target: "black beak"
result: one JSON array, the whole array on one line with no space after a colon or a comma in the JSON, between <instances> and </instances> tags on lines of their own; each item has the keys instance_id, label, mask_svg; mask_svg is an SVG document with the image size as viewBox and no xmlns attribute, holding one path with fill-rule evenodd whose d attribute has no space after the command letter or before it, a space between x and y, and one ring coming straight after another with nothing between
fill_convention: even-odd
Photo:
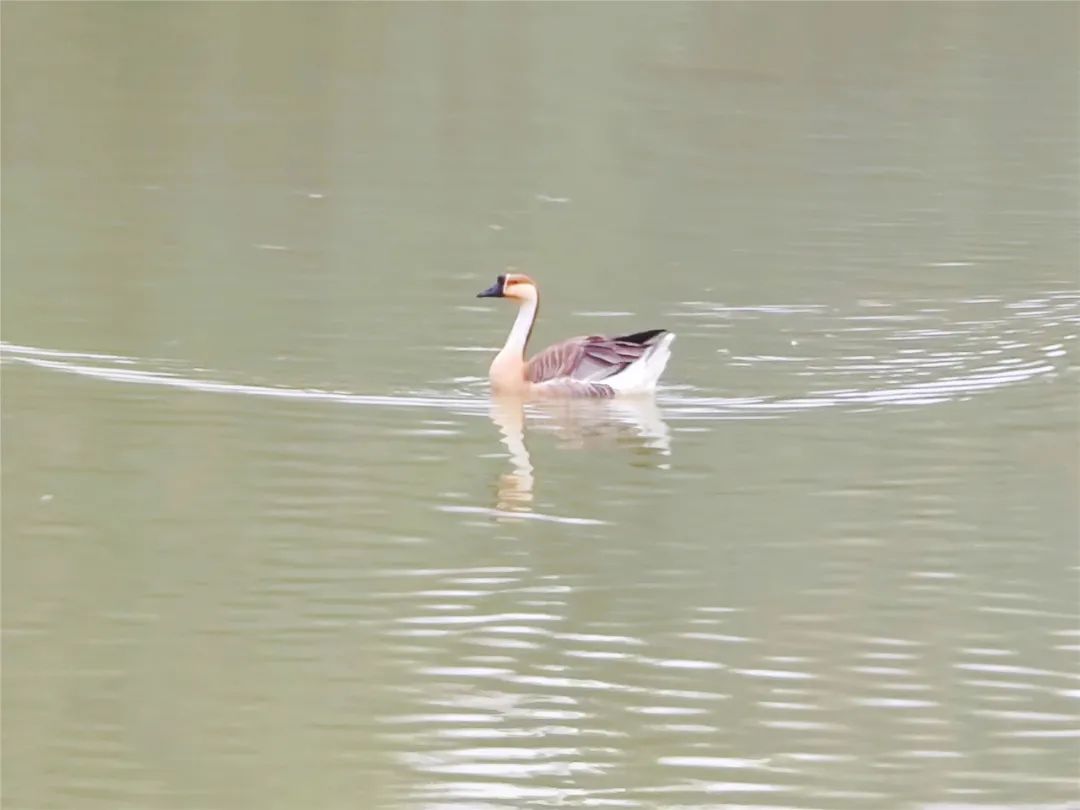
<instances>
[{"instance_id":1,"label":"black beak","mask_svg":"<svg viewBox=\"0 0 1080 810\"><path fill-rule=\"evenodd\" d=\"M492 286L480 293L478 293L476 297L480 298L491 297L503 297L502 284L502 279L496 281Z\"/></svg>"}]
</instances>

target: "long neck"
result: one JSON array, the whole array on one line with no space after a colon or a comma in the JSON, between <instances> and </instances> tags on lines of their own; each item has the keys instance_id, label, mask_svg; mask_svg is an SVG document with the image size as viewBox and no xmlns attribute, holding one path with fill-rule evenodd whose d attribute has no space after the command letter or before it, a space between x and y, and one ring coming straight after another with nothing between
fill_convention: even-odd
<instances>
[{"instance_id":1,"label":"long neck","mask_svg":"<svg viewBox=\"0 0 1080 810\"><path fill-rule=\"evenodd\" d=\"M538 308L538 298L534 296L522 301L516 318L501 354L518 358L523 358L526 347L533 328Z\"/></svg>"}]
</instances>

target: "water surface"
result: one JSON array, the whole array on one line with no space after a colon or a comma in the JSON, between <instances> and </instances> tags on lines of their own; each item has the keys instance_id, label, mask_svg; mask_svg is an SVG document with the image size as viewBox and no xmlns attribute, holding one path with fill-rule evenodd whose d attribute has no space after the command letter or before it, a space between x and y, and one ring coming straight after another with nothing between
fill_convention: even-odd
<instances>
[{"instance_id":1,"label":"water surface","mask_svg":"<svg viewBox=\"0 0 1080 810\"><path fill-rule=\"evenodd\" d=\"M587 807L1063 807L1076 802L1080 738L1077 357L1079 326L1076 6L1062 5L67 5L21 4L3 8L3 272L3 800L6 808ZM679 334L656 401L528 405L491 401L483 377L513 315L506 304L472 298L509 265L539 279L545 301L535 340L665 326Z\"/></svg>"}]
</instances>

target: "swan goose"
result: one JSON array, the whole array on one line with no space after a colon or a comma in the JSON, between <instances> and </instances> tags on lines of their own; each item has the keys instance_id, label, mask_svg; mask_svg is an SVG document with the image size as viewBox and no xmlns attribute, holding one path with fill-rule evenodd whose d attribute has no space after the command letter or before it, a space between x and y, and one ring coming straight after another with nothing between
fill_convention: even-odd
<instances>
[{"instance_id":1,"label":"swan goose","mask_svg":"<svg viewBox=\"0 0 1080 810\"><path fill-rule=\"evenodd\" d=\"M670 356L670 345L676 335L661 328L617 337L585 336L572 338L553 345L526 361L525 350L537 316L539 296L535 282L525 274L507 273L498 277L494 285L476 296L480 298L508 298L518 303L519 310L505 345L492 362L489 374L493 391L499 394L545 397L588 397L601 398L648 393L654 390Z\"/></svg>"}]
</instances>

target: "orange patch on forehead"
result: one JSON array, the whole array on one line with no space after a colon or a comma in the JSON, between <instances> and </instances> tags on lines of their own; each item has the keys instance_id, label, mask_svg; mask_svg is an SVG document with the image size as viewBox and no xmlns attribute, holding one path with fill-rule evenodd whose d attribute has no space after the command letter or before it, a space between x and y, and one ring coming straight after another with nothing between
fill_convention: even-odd
<instances>
[{"instance_id":1,"label":"orange patch on forehead","mask_svg":"<svg viewBox=\"0 0 1080 810\"><path fill-rule=\"evenodd\" d=\"M507 274L504 287L508 287L515 284L522 283L526 283L535 285L535 283L529 276L522 274Z\"/></svg>"}]
</instances>

